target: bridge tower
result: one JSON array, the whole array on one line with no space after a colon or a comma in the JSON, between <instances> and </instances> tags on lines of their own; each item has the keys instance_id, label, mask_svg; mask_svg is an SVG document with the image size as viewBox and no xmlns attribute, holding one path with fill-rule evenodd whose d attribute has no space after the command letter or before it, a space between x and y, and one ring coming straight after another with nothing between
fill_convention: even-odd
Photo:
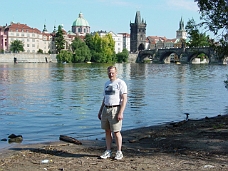
<instances>
[{"instance_id":1,"label":"bridge tower","mask_svg":"<svg viewBox=\"0 0 228 171\"><path fill-rule=\"evenodd\" d=\"M144 46L145 49L146 39L146 25L147 25L142 18L142 21L141 18L140 11L137 11L136 14L135 18L135 22L133 23L130 22L130 50L131 52L135 52L138 51L139 47Z\"/></svg>"},{"instance_id":2,"label":"bridge tower","mask_svg":"<svg viewBox=\"0 0 228 171\"><path fill-rule=\"evenodd\" d=\"M186 39L187 37L187 33L184 27L184 23L182 19L182 16L181 19L179 23L179 28L176 32L176 39Z\"/></svg>"}]
</instances>

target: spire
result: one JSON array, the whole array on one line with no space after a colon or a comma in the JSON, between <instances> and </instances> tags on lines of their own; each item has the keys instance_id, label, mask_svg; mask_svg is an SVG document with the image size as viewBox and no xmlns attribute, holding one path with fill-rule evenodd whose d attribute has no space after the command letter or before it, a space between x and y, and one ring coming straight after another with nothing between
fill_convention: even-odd
<instances>
[{"instance_id":1,"label":"spire","mask_svg":"<svg viewBox=\"0 0 228 171\"><path fill-rule=\"evenodd\" d=\"M182 17L181 18L179 25L179 30L185 30L184 27L184 23Z\"/></svg>"},{"instance_id":2,"label":"spire","mask_svg":"<svg viewBox=\"0 0 228 171\"><path fill-rule=\"evenodd\" d=\"M135 23L140 24L141 22L141 18L140 11L137 11L136 14L135 19Z\"/></svg>"},{"instance_id":3,"label":"spire","mask_svg":"<svg viewBox=\"0 0 228 171\"><path fill-rule=\"evenodd\" d=\"M45 23L44 25L43 32L47 32L46 25Z\"/></svg>"},{"instance_id":4,"label":"spire","mask_svg":"<svg viewBox=\"0 0 228 171\"><path fill-rule=\"evenodd\" d=\"M54 33L56 33L56 26L54 26L53 34Z\"/></svg>"}]
</instances>

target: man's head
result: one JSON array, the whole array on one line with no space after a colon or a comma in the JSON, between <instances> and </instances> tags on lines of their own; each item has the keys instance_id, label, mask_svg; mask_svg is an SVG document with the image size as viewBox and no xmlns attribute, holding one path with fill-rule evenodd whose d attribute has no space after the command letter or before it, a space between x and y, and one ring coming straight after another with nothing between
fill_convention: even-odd
<instances>
[{"instance_id":1,"label":"man's head","mask_svg":"<svg viewBox=\"0 0 228 171\"><path fill-rule=\"evenodd\" d=\"M115 66L109 66L107 69L108 76L111 81L113 81L117 79L117 70Z\"/></svg>"}]
</instances>

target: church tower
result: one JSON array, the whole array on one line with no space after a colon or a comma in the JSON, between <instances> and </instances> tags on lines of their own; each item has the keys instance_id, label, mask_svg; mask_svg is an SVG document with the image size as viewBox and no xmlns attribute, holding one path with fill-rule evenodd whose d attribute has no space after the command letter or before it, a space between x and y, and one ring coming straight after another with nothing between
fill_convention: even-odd
<instances>
[{"instance_id":1,"label":"church tower","mask_svg":"<svg viewBox=\"0 0 228 171\"><path fill-rule=\"evenodd\" d=\"M182 18L181 16L181 21L179 23L179 28L176 32L176 39L186 39L187 37L187 33L184 27L184 23L182 19Z\"/></svg>"},{"instance_id":2,"label":"church tower","mask_svg":"<svg viewBox=\"0 0 228 171\"><path fill-rule=\"evenodd\" d=\"M136 14L135 18L135 22L133 23L130 22L130 52L135 52L139 50L139 47L145 47L146 41L146 21L145 23L143 19L141 21L141 18L140 11L137 11Z\"/></svg>"}]
</instances>

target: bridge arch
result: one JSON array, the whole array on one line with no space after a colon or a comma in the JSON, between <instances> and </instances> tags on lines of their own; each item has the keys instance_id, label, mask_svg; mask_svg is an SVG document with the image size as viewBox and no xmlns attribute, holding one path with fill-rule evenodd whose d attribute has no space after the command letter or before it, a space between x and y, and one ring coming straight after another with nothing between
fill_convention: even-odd
<instances>
[{"instance_id":1,"label":"bridge arch","mask_svg":"<svg viewBox=\"0 0 228 171\"><path fill-rule=\"evenodd\" d=\"M200 63L209 64L211 62L210 58L210 54L204 51L196 51L198 52L193 52L189 54L187 58L187 62L192 64L193 62L193 64L196 63ZM198 56L202 54L203 55L204 53L204 57L203 58Z\"/></svg>"},{"instance_id":2,"label":"bridge arch","mask_svg":"<svg viewBox=\"0 0 228 171\"><path fill-rule=\"evenodd\" d=\"M163 63L169 63L173 61L172 60L174 61L172 62L175 62L179 61L180 57L180 54L177 52L173 50L174 51L170 50L172 51L163 52L165 53L160 54L160 62ZM169 55L174 54L175 58L174 56L175 59L172 59L171 60L171 56Z\"/></svg>"},{"instance_id":3,"label":"bridge arch","mask_svg":"<svg viewBox=\"0 0 228 171\"><path fill-rule=\"evenodd\" d=\"M202 58L204 62L205 63L209 64L210 63L219 63L222 61L221 60L218 56L218 54L214 50L209 47L201 47L197 48L173 48L159 49L147 50L143 50L138 53L138 56L136 62L140 63L144 62L145 57L146 58L149 58L152 62L153 63L166 63L165 59L173 53L177 55L176 56L180 63L190 63L197 62L201 63L203 61L195 58L199 56L197 55L203 54L206 56ZM203 58L205 58L206 61L205 62ZM226 59L225 62L227 61Z\"/></svg>"}]
</instances>

